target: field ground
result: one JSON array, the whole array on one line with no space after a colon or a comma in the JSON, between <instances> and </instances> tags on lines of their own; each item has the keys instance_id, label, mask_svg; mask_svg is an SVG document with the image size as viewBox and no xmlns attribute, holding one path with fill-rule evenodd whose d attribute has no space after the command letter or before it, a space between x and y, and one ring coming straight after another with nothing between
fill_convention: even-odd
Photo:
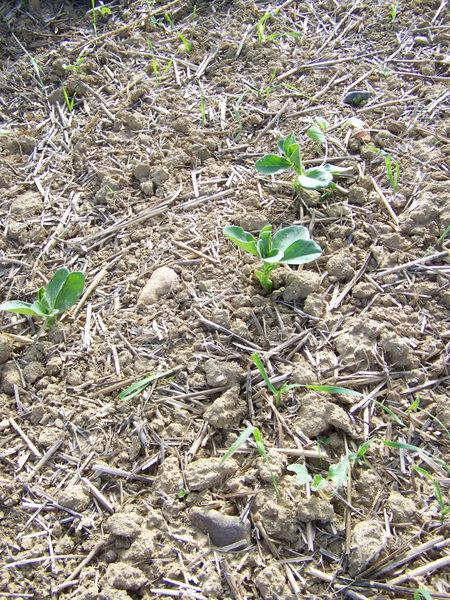
<instances>
[{"instance_id":1,"label":"field ground","mask_svg":"<svg viewBox=\"0 0 450 600\"><path fill-rule=\"evenodd\" d=\"M0 221L1 299L30 300L60 265L86 273L86 293L60 324L48 332L29 318L2 312L0 324L0 598L125 600L130 598L307 599L450 598L448 512L450 407L447 400L450 287L447 229L450 221L448 86L447 0L288 0L281 4L238 0L110 3L110 15L76 3L42 1L39 13L3 3L0 25ZM324 251L320 259L302 268L280 267L274 274L274 293L267 297L253 274L258 262L223 238L222 228L233 223L255 233L269 222L275 227L304 224ZM307 166L329 163L354 168L335 190L293 192L290 175L258 175L254 162L291 131L297 134ZM363 393L360 397L292 389L277 407L249 356L257 351L274 381L344 386ZM364 459L348 468L340 488L314 491L286 467L303 463L312 476L322 474L370 440ZM260 428L269 460L262 459L252 438L222 465L219 459L249 424ZM134 398L119 399L120 391L145 376L163 373ZM326 148L304 134L319 117L327 119ZM356 107L343 103L344 96L355 89L370 92L367 102ZM164 267L151 281L150 304L137 301L151 274ZM386 156L395 169L389 182Z\"/></svg>"}]
</instances>

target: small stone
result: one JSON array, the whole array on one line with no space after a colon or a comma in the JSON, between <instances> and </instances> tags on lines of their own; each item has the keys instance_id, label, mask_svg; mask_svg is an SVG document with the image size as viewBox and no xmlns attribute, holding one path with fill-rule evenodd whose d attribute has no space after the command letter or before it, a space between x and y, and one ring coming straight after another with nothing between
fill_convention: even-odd
<instances>
[{"instance_id":1,"label":"small stone","mask_svg":"<svg viewBox=\"0 0 450 600\"><path fill-rule=\"evenodd\" d=\"M32 384L34 383L45 375L45 367L40 362L34 361L27 364L23 369L23 374L25 379L28 383Z\"/></svg>"},{"instance_id":2,"label":"small stone","mask_svg":"<svg viewBox=\"0 0 450 600\"><path fill-rule=\"evenodd\" d=\"M283 297L284 301L289 302L305 299L308 295L317 290L320 284L320 277L316 272L304 270L305 271L297 271L289 273L286 279L287 285L283 293Z\"/></svg>"},{"instance_id":3,"label":"small stone","mask_svg":"<svg viewBox=\"0 0 450 600\"><path fill-rule=\"evenodd\" d=\"M263 227L269 223L269 220L260 212L256 213L246 213L239 218L239 224L244 230L252 232L259 232Z\"/></svg>"},{"instance_id":4,"label":"small stone","mask_svg":"<svg viewBox=\"0 0 450 600\"><path fill-rule=\"evenodd\" d=\"M167 295L178 287L179 277L177 273L169 267L165 266L157 269L151 275L150 279L141 292L138 299L138 306L152 305L158 302L163 297Z\"/></svg>"},{"instance_id":5,"label":"small stone","mask_svg":"<svg viewBox=\"0 0 450 600\"><path fill-rule=\"evenodd\" d=\"M406 339L390 332L388 332L383 335L382 342L382 346L388 363L397 367L412 367L412 351Z\"/></svg>"},{"instance_id":6,"label":"small stone","mask_svg":"<svg viewBox=\"0 0 450 600\"><path fill-rule=\"evenodd\" d=\"M321 195L318 191L301 188L298 193L300 200L302 200L306 206L310 207L310 206L314 207L321 204Z\"/></svg>"},{"instance_id":7,"label":"small stone","mask_svg":"<svg viewBox=\"0 0 450 600\"><path fill-rule=\"evenodd\" d=\"M3 367L1 372L2 378L2 383L1 388L3 392L9 395L14 395L15 392L14 389L16 385L19 389L22 385L22 382L19 370L13 362L6 362Z\"/></svg>"},{"instance_id":8,"label":"small stone","mask_svg":"<svg viewBox=\"0 0 450 600\"><path fill-rule=\"evenodd\" d=\"M149 164L145 163L139 163L134 166L133 171L133 175L137 180L141 181L145 181L145 180L150 178L151 172L151 168Z\"/></svg>"},{"instance_id":9,"label":"small stone","mask_svg":"<svg viewBox=\"0 0 450 600\"><path fill-rule=\"evenodd\" d=\"M366 520L358 523L354 526L352 534L351 543L349 565L349 573L353 576L363 569L374 559L375 559L385 546L387 541L387 535L384 527L382 523L375 520Z\"/></svg>"},{"instance_id":10,"label":"small stone","mask_svg":"<svg viewBox=\"0 0 450 600\"><path fill-rule=\"evenodd\" d=\"M140 569L125 562L116 562L108 565L106 572L103 579L103 584L107 587L120 590L137 591L144 586L147 580L144 574Z\"/></svg>"},{"instance_id":11,"label":"small stone","mask_svg":"<svg viewBox=\"0 0 450 600\"><path fill-rule=\"evenodd\" d=\"M8 342L4 337L0 337L0 364L3 364L7 362L10 358L11 351L10 346Z\"/></svg>"},{"instance_id":12,"label":"small stone","mask_svg":"<svg viewBox=\"0 0 450 600\"><path fill-rule=\"evenodd\" d=\"M270 564L257 574L254 580L259 592L264 600L278 600L282 598L286 599L288 596L288 592L286 584L286 578L282 570L282 568L275 564Z\"/></svg>"},{"instance_id":13,"label":"small stone","mask_svg":"<svg viewBox=\"0 0 450 600\"><path fill-rule=\"evenodd\" d=\"M213 402L205 411L203 417L212 426L219 429L227 429L233 427L238 426L247 413L247 403L239 395L239 386L233 386Z\"/></svg>"},{"instance_id":14,"label":"small stone","mask_svg":"<svg viewBox=\"0 0 450 600\"><path fill-rule=\"evenodd\" d=\"M63 506L72 510L76 512L81 512L87 508L90 502L90 498L81 485L70 485L59 491L57 498L59 503Z\"/></svg>"},{"instance_id":15,"label":"small stone","mask_svg":"<svg viewBox=\"0 0 450 600\"><path fill-rule=\"evenodd\" d=\"M193 509L189 514L190 521L203 532L209 535L211 543L215 546L221 547L242 542L235 550L243 549L250 544L250 523L243 524L239 517L227 515L221 513L215 510Z\"/></svg>"},{"instance_id":16,"label":"small stone","mask_svg":"<svg viewBox=\"0 0 450 600\"><path fill-rule=\"evenodd\" d=\"M134 538L138 536L142 528L144 520L141 516L133 512L119 512L112 515L108 518L107 525L111 534L115 536L119 536L127 538Z\"/></svg>"},{"instance_id":17,"label":"small stone","mask_svg":"<svg viewBox=\"0 0 450 600\"><path fill-rule=\"evenodd\" d=\"M189 133L192 127L192 122L189 118L185 117L179 117L172 122L172 126L175 131L185 134Z\"/></svg>"},{"instance_id":18,"label":"small stone","mask_svg":"<svg viewBox=\"0 0 450 600\"><path fill-rule=\"evenodd\" d=\"M364 103L370 98L371 94L370 92L363 90L355 90L346 94L343 98L343 103L354 107L358 107Z\"/></svg>"},{"instance_id":19,"label":"small stone","mask_svg":"<svg viewBox=\"0 0 450 600\"><path fill-rule=\"evenodd\" d=\"M140 188L143 193L145 196L150 197L154 196L155 189L154 186L153 182L149 181L145 181L140 184Z\"/></svg>"},{"instance_id":20,"label":"small stone","mask_svg":"<svg viewBox=\"0 0 450 600\"><path fill-rule=\"evenodd\" d=\"M154 557L155 551L155 532L152 532L146 529L142 529L138 537L134 539L130 547L122 555L123 559L131 562L148 561Z\"/></svg>"},{"instance_id":21,"label":"small stone","mask_svg":"<svg viewBox=\"0 0 450 600\"><path fill-rule=\"evenodd\" d=\"M207 384L212 387L232 386L241 382L244 377L243 371L237 363L220 361L213 359L209 359L204 366L206 376Z\"/></svg>"},{"instance_id":22,"label":"small stone","mask_svg":"<svg viewBox=\"0 0 450 600\"><path fill-rule=\"evenodd\" d=\"M45 427L40 433L38 437L38 443L45 448L50 448L61 436L61 432L57 428L49 427Z\"/></svg>"},{"instance_id":23,"label":"small stone","mask_svg":"<svg viewBox=\"0 0 450 600\"><path fill-rule=\"evenodd\" d=\"M393 520L398 523L409 523L415 519L416 512L417 510L415 502L411 499L402 495L402 494L396 491L392 491L389 496L387 503L388 507L392 514Z\"/></svg>"},{"instance_id":24,"label":"small stone","mask_svg":"<svg viewBox=\"0 0 450 600\"><path fill-rule=\"evenodd\" d=\"M38 193L30 191L18 196L11 201L10 210L12 215L18 216L22 216L28 214L40 214L43 208L43 201L42 196Z\"/></svg>"},{"instance_id":25,"label":"small stone","mask_svg":"<svg viewBox=\"0 0 450 600\"><path fill-rule=\"evenodd\" d=\"M185 469L185 475L188 486L191 491L199 491L219 486L226 479L232 476L238 470L238 464L234 459L230 459L221 464L219 458L209 458L207 459L199 459L188 464Z\"/></svg>"}]
</instances>

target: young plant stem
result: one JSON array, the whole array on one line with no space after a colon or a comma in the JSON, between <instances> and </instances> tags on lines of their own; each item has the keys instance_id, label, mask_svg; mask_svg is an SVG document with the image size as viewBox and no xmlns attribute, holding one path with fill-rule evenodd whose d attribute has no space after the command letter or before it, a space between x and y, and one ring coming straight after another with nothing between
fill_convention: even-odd
<instances>
[{"instance_id":1,"label":"young plant stem","mask_svg":"<svg viewBox=\"0 0 450 600\"><path fill-rule=\"evenodd\" d=\"M271 272L278 266L277 263L263 263L261 270L257 270L255 274L264 289L269 293L271 293L273 289L273 283L270 277Z\"/></svg>"}]
</instances>

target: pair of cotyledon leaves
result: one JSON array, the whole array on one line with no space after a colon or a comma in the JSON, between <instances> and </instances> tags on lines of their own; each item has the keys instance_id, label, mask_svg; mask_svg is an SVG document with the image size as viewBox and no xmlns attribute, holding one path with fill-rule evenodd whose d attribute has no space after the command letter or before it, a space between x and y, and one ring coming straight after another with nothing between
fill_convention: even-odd
<instances>
[{"instance_id":1,"label":"pair of cotyledon leaves","mask_svg":"<svg viewBox=\"0 0 450 600\"><path fill-rule=\"evenodd\" d=\"M55 272L47 286L39 289L37 295L37 299L32 303L25 302L17 300L6 302L0 305L0 310L42 318L46 320L53 319L73 306L81 295L84 289L85 279L84 274L80 272L69 272L69 270L63 267Z\"/></svg>"},{"instance_id":2,"label":"pair of cotyledon leaves","mask_svg":"<svg viewBox=\"0 0 450 600\"><path fill-rule=\"evenodd\" d=\"M296 141L295 135L292 133L285 138L280 139L277 144L280 155L272 154L268 154L264 156L255 163L256 170L261 173L271 175L277 174L288 171L292 169L296 172L296 183L301 187L314 190L323 189L329 187L333 182L333 175L339 175L352 171L352 168L347 168L326 164L308 169L304 169L302 164L299 145ZM317 133L324 135L317 126ZM318 137L316 141L322 141L322 137Z\"/></svg>"},{"instance_id":3,"label":"pair of cotyledon leaves","mask_svg":"<svg viewBox=\"0 0 450 600\"><path fill-rule=\"evenodd\" d=\"M237 246L267 263L304 264L315 260L320 257L322 251L319 245L315 241L310 238L309 232L305 227L299 226L291 226L280 230L272 236L272 225L267 225L261 229L257 240L251 233L246 232L242 227L234 226L229 226L224 228L224 235Z\"/></svg>"}]
</instances>

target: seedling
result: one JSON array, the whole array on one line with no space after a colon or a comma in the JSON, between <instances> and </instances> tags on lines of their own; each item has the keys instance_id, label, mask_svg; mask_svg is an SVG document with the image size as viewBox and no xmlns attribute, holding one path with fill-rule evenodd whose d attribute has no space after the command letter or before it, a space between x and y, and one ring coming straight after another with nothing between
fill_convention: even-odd
<instances>
[{"instance_id":1,"label":"seedling","mask_svg":"<svg viewBox=\"0 0 450 600\"><path fill-rule=\"evenodd\" d=\"M119 399L128 401L132 399L140 394L149 386L153 383L161 379L167 378L173 375L180 370L181 367L176 367L176 368L163 372L150 375L142 379L135 382L128 387L123 390L119 393Z\"/></svg>"},{"instance_id":2,"label":"seedling","mask_svg":"<svg viewBox=\"0 0 450 600\"><path fill-rule=\"evenodd\" d=\"M172 59L169 59L168 63L164 67L161 71L159 68L158 62L156 58L157 57L153 57L151 64L151 69L153 73L155 79L155 83L158 88L161 85L163 76L167 74L170 69L172 65Z\"/></svg>"},{"instance_id":3,"label":"seedling","mask_svg":"<svg viewBox=\"0 0 450 600\"><path fill-rule=\"evenodd\" d=\"M294 189L302 188L314 190L318 190L328 188L333 186L333 176L338 176L353 170L350 168L345 168L327 164L316 167L305 169L302 163L300 147L296 140L295 135L292 133L285 138L279 139L278 144L279 155L272 154L268 154L264 156L255 163L257 171L264 174L272 175L288 171L294 171L295 175L294 182Z\"/></svg>"},{"instance_id":4,"label":"seedling","mask_svg":"<svg viewBox=\"0 0 450 600\"><path fill-rule=\"evenodd\" d=\"M394 158L389 154L384 154L384 161L387 177L390 185L394 193L397 193L400 177L400 166L398 162L394 160Z\"/></svg>"},{"instance_id":5,"label":"seedling","mask_svg":"<svg viewBox=\"0 0 450 600\"><path fill-rule=\"evenodd\" d=\"M353 390L336 386L309 384L298 384L296 383L292 384L284 383L281 387L277 388L272 384L262 361L258 353L253 353L251 357L266 385L270 392L273 394L275 402L275 406L279 406L282 400L283 395L292 389L303 388L333 394L344 394L357 396L361 396L362 394Z\"/></svg>"},{"instance_id":6,"label":"seedling","mask_svg":"<svg viewBox=\"0 0 450 600\"><path fill-rule=\"evenodd\" d=\"M416 472L425 477L432 483L435 493L435 497L438 503L440 511L440 517L442 523L448 514L450 514L450 504L447 504L444 498L441 487L438 481L425 469L421 467L413 465L412 467Z\"/></svg>"},{"instance_id":7,"label":"seedling","mask_svg":"<svg viewBox=\"0 0 450 600\"><path fill-rule=\"evenodd\" d=\"M67 71L73 72L76 73L80 73L83 67L83 65L85 61L85 59L82 53L80 53L80 54L74 63L63 65L63 68Z\"/></svg>"},{"instance_id":8,"label":"seedling","mask_svg":"<svg viewBox=\"0 0 450 600\"><path fill-rule=\"evenodd\" d=\"M317 117L314 121L314 123L310 126L306 132L306 135L315 143L321 145L326 146L327 142L326 133L329 127L329 123L325 119L321 117Z\"/></svg>"},{"instance_id":9,"label":"seedling","mask_svg":"<svg viewBox=\"0 0 450 600\"><path fill-rule=\"evenodd\" d=\"M206 116L205 101L205 97L203 92L201 89L200 94L200 108L201 122L202 128L204 128L206 123Z\"/></svg>"},{"instance_id":10,"label":"seedling","mask_svg":"<svg viewBox=\"0 0 450 600\"><path fill-rule=\"evenodd\" d=\"M84 289L85 277L83 273L79 272L70 272L64 267L55 272L47 286L39 289L37 295L35 302L31 303L16 300L7 302L0 304L0 310L34 317L44 319L46 328L50 328L60 316L60 315L74 305L82 294Z\"/></svg>"},{"instance_id":11,"label":"seedling","mask_svg":"<svg viewBox=\"0 0 450 600\"><path fill-rule=\"evenodd\" d=\"M268 35L267 36L265 32L268 20L274 16L274 13L267 12L258 20L256 28L258 39L259 46L269 41L272 41L278 38L279 34L276 33Z\"/></svg>"},{"instance_id":12,"label":"seedling","mask_svg":"<svg viewBox=\"0 0 450 600\"><path fill-rule=\"evenodd\" d=\"M295 265L304 264L315 260L320 257L322 251L318 244L310 238L309 231L303 226L293 226L281 229L272 237L272 225L267 225L260 231L258 239L238 226L229 226L224 228L223 232L225 237L247 252L259 258L262 262L262 268L256 271L256 276L265 290L270 294L273 288L273 283L270 278L271 272L281 264L291 264Z\"/></svg>"},{"instance_id":13,"label":"seedling","mask_svg":"<svg viewBox=\"0 0 450 600\"><path fill-rule=\"evenodd\" d=\"M391 22L392 24L396 21L398 10L399 5L399 1L397 0L393 0L391 1L390 12Z\"/></svg>"},{"instance_id":14,"label":"seedling","mask_svg":"<svg viewBox=\"0 0 450 600\"><path fill-rule=\"evenodd\" d=\"M181 42L181 45L185 50L188 55L193 49L193 43L186 38L180 31L178 34L178 38L179 38Z\"/></svg>"},{"instance_id":15,"label":"seedling","mask_svg":"<svg viewBox=\"0 0 450 600\"><path fill-rule=\"evenodd\" d=\"M450 225L448 225L442 233L438 239L438 243L443 243L450 234Z\"/></svg>"},{"instance_id":16,"label":"seedling","mask_svg":"<svg viewBox=\"0 0 450 600\"><path fill-rule=\"evenodd\" d=\"M100 16L100 18L104 18L113 14L110 8L101 4L97 8L95 5L95 0L91 0L92 14L92 23L95 35L97 35L97 20Z\"/></svg>"},{"instance_id":17,"label":"seedling","mask_svg":"<svg viewBox=\"0 0 450 600\"><path fill-rule=\"evenodd\" d=\"M70 96L66 88L63 88L63 92L64 98L68 111L71 112L73 111L75 102L75 94L72 96Z\"/></svg>"}]
</instances>

